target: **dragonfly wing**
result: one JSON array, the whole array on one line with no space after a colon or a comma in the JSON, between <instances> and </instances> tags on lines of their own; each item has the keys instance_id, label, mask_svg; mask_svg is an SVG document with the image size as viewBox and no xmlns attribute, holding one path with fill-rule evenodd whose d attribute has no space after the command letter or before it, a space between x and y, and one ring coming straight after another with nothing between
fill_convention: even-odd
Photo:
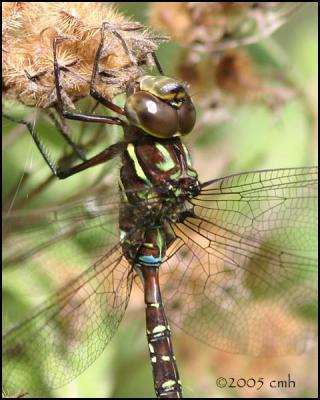
<instances>
[{"instance_id":1,"label":"dragonfly wing","mask_svg":"<svg viewBox=\"0 0 320 400\"><path fill-rule=\"evenodd\" d=\"M4 323L6 332L3 336L3 388L10 393L22 392L31 395L49 393L50 388L58 387L70 381L82 372L99 356L114 334L124 314L129 298L132 282L132 270L122 253L118 224L119 197L112 197L104 196L85 201L79 201L45 210L36 209L20 212L12 212L4 218L3 277ZM50 293L54 293L45 301Z\"/></svg>"},{"instance_id":2,"label":"dragonfly wing","mask_svg":"<svg viewBox=\"0 0 320 400\"><path fill-rule=\"evenodd\" d=\"M127 307L132 284L132 271L122 253L121 246L117 245L95 263L86 271L57 292L41 305L22 323L11 328L3 337L3 386L8 393L20 391L33 395L48 393L51 388L59 387L69 382L82 372L98 357L114 335Z\"/></svg>"},{"instance_id":3,"label":"dragonfly wing","mask_svg":"<svg viewBox=\"0 0 320 400\"><path fill-rule=\"evenodd\" d=\"M3 272L4 288L9 294L14 290L23 290L23 296L28 296L38 304L44 301L50 291L54 291L77 276L91 265L109 249L119 242L120 234L118 228L118 218L119 198L104 197L99 199L76 202L49 209L35 209L12 213L3 218L4 225L3 244Z\"/></svg>"},{"instance_id":4,"label":"dragonfly wing","mask_svg":"<svg viewBox=\"0 0 320 400\"><path fill-rule=\"evenodd\" d=\"M117 195L110 196L107 194L96 198L88 198L82 201L76 201L49 208L17 210L12 211L3 215L3 221L5 248L4 260L6 265L13 261L16 263L26 258L39 250L43 247L49 247L55 242L75 233L80 229L85 227L92 222L94 226L100 225L103 229L107 229L108 225L113 225L118 218L119 196Z\"/></svg>"},{"instance_id":5,"label":"dragonfly wing","mask_svg":"<svg viewBox=\"0 0 320 400\"><path fill-rule=\"evenodd\" d=\"M162 266L162 292L169 319L188 333L213 347L232 352L255 354L287 354L303 350L314 327L314 311L316 295L316 280L317 262L312 251L316 242L316 189L317 179L316 170L286 169L236 175L205 184L199 196L192 200L194 216L186 218L184 222L171 226L177 238L168 250L166 259Z\"/></svg>"},{"instance_id":6,"label":"dragonfly wing","mask_svg":"<svg viewBox=\"0 0 320 400\"><path fill-rule=\"evenodd\" d=\"M318 167L313 167L300 168L276 169L237 174L204 183L200 195L192 200L195 215L205 221L206 219L228 230L235 231L238 235L264 241L267 239L271 245L282 249L293 250L301 253L305 252L316 251L317 245Z\"/></svg>"}]
</instances>

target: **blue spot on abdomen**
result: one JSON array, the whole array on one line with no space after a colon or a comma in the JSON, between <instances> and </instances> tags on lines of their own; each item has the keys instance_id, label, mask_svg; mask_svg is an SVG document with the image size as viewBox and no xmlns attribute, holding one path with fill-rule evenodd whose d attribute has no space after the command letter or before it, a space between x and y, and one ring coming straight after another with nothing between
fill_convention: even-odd
<instances>
[{"instance_id":1,"label":"blue spot on abdomen","mask_svg":"<svg viewBox=\"0 0 320 400\"><path fill-rule=\"evenodd\" d=\"M140 256L137 261L136 264L136 266L141 266L139 265L154 267L160 266L160 265L162 261L162 257L144 256Z\"/></svg>"}]
</instances>

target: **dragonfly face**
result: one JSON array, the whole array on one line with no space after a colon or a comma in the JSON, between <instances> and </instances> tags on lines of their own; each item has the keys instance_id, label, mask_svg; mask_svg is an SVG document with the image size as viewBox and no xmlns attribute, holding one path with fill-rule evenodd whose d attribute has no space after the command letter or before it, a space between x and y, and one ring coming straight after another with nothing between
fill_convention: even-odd
<instances>
[{"instance_id":1,"label":"dragonfly face","mask_svg":"<svg viewBox=\"0 0 320 400\"><path fill-rule=\"evenodd\" d=\"M128 90L129 95L124 108L126 116L130 123L140 128L145 132L151 135L162 139L185 135L191 132L194 126L196 117L195 109L186 87L183 83L175 79L163 76L144 76L129 85Z\"/></svg>"}]
</instances>

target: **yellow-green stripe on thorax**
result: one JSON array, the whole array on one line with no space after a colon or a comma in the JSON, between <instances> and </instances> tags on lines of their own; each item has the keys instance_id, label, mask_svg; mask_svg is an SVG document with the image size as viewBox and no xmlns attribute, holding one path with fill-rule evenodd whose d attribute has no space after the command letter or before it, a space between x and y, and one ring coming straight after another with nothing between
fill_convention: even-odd
<instances>
[{"instance_id":1,"label":"yellow-green stripe on thorax","mask_svg":"<svg viewBox=\"0 0 320 400\"><path fill-rule=\"evenodd\" d=\"M180 139L176 138L173 140L156 141L152 139L147 139L142 143L137 144L129 143L127 147L126 157L131 161L131 177L121 183L120 190L124 191L129 188L135 189L136 185L140 181L141 188L141 180L145 187L142 189L149 189L163 184L171 180L177 181L180 179L189 177L193 178L197 176L197 172L192 169L190 156L186 146L182 143ZM135 182L135 175L140 180Z\"/></svg>"},{"instance_id":2,"label":"yellow-green stripe on thorax","mask_svg":"<svg viewBox=\"0 0 320 400\"><path fill-rule=\"evenodd\" d=\"M147 184L152 187L152 183L151 182L146 175L143 170L136 155L135 149L133 144L131 142L127 147L127 151L130 157L133 162L136 174L141 179Z\"/></svg>"},{"instance_id":3,"label":"yellow-green stripe on thorax","mask_svg":"<svg viewBox=\"0 0 320 400\"><path fill-rule=\"evenodd\" d=\"M157 167L163 171L167 172L175 167L175 163L170 154L168 150L161 144L156 142L155 145L155 146L159 151L163 155L164 161L163 161L156 163Z\"/></svg>"},{"instance_id":4,"label":"yellow-green stripe on thorax","mask_svg":"<svg viewBox=\"0 0 320 400\"><path fill-rule=\"evenodd\" d=\"M197 172L192 168L192 164L190 154L187 148L184 143L181 143L183 148L187 163L187 175L191 177L197 177Z\"/></svg>"}]
</instances>

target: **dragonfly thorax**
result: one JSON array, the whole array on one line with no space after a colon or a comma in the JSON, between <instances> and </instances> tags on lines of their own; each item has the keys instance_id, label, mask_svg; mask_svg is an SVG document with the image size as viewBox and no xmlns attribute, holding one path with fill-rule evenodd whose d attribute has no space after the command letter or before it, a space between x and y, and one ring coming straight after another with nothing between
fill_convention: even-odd
<instances>
[{"instance_id":1,"label":"dragonfly thorax","mask_svg":"<svg viewBox=\"0 0 320 400\"><path fill-rule=\"evenodd\" d=\"M188 200L198 195L200 191L200 185L196 171L192 167L188 150L179 138L160 140L156 139L151 136L144 136L135 142L129 143L122 157L122 167L120 171L120 189L124 202L120 214L120 229L125 234L136 230L136 227L143 227L144 232L155 229L166 230L167 223L181 221L188 210ZM130 241L130 245L126 244L126 254L135 254L135 245ZM133 241L138 243L141 238L140 232L135 232Z\"/></svg>"},{"instance_id":2,"label":"dragonfly thorax","mask_svg":"<svg viewBox=\"0 0 320 400\"><path fill-rule=\"evenodd\" d=\"M122 156L122 167L120 173L121 191L131 205L139 206L142 200L148 200L148 204L152 204L156 201L170 203L171 201L176 204L185 200L196 196L200 190L200 186L197 173L192 167L190 156L188 150L179 138L175 138L162 140L158 140L150 136L145 136L135 141L128 144L126 150Z\"/></svg>"},{"instance_id":3,"label":"dragonfly thorax","mask_svg":"<svg viewBox=\"0 0 320 400\"><path fill-rule=\"evenodd\" d=\"M128 89L128 97L124 108L126 116L130 124L139 127L143 133L160 138L171 138L188 134L194 127L196 115L194 106L186 86L181 81L171 78L163 76L145 76L129 84Z\"/></svg>"}]
</instances>

